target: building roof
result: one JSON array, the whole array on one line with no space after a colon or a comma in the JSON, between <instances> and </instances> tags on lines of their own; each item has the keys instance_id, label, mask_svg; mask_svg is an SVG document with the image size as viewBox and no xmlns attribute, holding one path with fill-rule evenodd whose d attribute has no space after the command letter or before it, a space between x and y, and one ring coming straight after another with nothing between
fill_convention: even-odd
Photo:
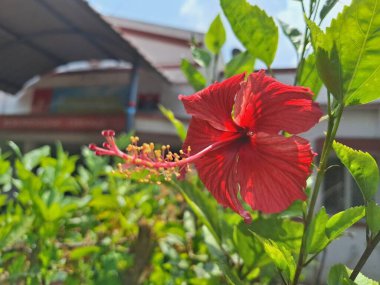
<instances>
[{"instance_id":1,"label":"building roof","mask_svg":"<svg viewBox=\"0 0 380 285\"><path fill-rule=\"evenodd\" d=\"M203 42L204 33L180 29L141 22L133 20L106 16L105 20L109 22L112 26L159 70L168 78L171 83L180 84L184 84L188 83L180 69L180 63L182 58L192 58L190 47L191 38L194 38L196 42Z\"/></svg>"},{"instance_id":2,"label":"building roof","mask_svg":"<svg viewBox=\"0 0 380 285\"><path fill-rule=\"evenodd\" d=\"M110 59L120 60L133 63L139 57L143 67L154 70L162 76L164 76L146 60L138 50L116 32L83 0L0 0L0 90L10 93L14 93L20 90L26 81L37 75L42 75L52 70L56 67L75 61Z\"/></svg>"}]
</instances>

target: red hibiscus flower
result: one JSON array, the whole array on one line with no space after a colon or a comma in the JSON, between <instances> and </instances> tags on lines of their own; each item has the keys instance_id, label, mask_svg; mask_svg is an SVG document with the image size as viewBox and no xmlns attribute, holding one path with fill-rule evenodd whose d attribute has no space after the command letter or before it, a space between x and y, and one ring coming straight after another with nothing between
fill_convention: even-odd
<instances>
[{"instance_id":1,"label":"red hibiscus flower","mask_svg":"<svg viewBox=\"0 0 380 285\"><path fill-rule=\"evenodd\" d=\"M201 179L207 188L221 205L230 208L242 216L247 223L251 218L248 212L244 210L239 200L238 195L253 209L259 210L265 213L275 213L285 210L294 201L298 199L305 200L306 196L304 192L307 178L310 174L311 170L310 166L314 156L308 141L297 136L285 137L279 134L282 130L292 134L304 133L318 122L322 114L318 104L312 101L312 92L307 88L285 85L266 75L263 70L249 75L245 82L243 74L235 76L220 83L215 84L191 96L178 96L184 105L186 110L192 117L184 147L191 146L192 152L196 154L210 145L218 143L218 149L209 151L194 163Z\"/></svg>"},{"instance_id":2,"label":"red hibiscus flower","mask_svg":"<svg viewBox=\"0 0 380 285\"><path fill-rule=\"evenodd\" d=\"M102 148L93 145L89 147L99 155L111 155L123 158L127 162L119 168L126 174L131 166L142 167L156 171L166 169L165 175L176 173L173 169L194 163L201 179L207 188L221 205L228 207L243 217L248 224L251 220L251 216L242 206L239 196L253 209L268 213L276 213L284 210L294 201L307 199L304 191L306 180L311 172L311 165L314 155L307 140L297 136L285 137L281 135L282 130L294 135L305 132L318 122L322 114L318 104L312 101L312 92L306 88L285 85L265 75L264 70L250 75L244 80L245 74L235 76L220 83L216 83L190 96L179 96L187 111L192 117L181 155L175 155L165 148L161 151L154 150L152 145L144 144L141 148L134 144L127 149L127 153L120 151L115 144L113 131L104 131L103 134L107 141Z\"/></svg>"}]
</instances>

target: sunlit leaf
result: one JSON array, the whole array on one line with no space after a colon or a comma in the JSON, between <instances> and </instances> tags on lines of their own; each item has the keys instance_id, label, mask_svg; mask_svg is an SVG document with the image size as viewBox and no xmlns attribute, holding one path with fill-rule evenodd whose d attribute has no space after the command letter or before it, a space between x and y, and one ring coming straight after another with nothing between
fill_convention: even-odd
<instances>
[{"instance_id":1,"label":"sunlit leaf","mask_svg":"<svg viewBox=\"0 0 380 285\"><path fill-rule=\"evenodd\" d=\"M380 206L376 204L376 202L372 200L372 201L369 202L366 208L366 215L367 223L371 232L376 234L377 233L380 231Z\"/></svg>"},{"instance_id":2,"label":"sunlit leaf","mask_svg":"<svg viewBox=\"0 0 380 285\"><path fill-rule=\"evenodd\" d=\"M235 56L226 64L224 74L226 78L228 78L234 75L239 74L245 72L250 73L254 70L255 58L247 51L245 51Z\"/></svg>"},{"instance_id":3,"label":"sunlit leaf","mask_svg":"<svg viewBox=\"0 0 380 285\"><path fill-rule=\"evenodd\" d=\"M267 66L271 66L276 53L278 42L278 29L272 17L270 17L262 10L257 6L253 6L245 0L221 0L220 2L224 13L226 16L235 34L240 41L250 53L253 57L262 60Z\"/></svg>"},{"instance_id":4,"label":"sunlit leaf","mask_svg":"<svg viewBox=\"0 0 380 285\"><path fill-rule=\"evenodd\" d=\"M224 27L219 14L217 16L213 21L210 26L209 29L205 35L205 44L208 49L213 53L215 54L219 54L222 47L225 42L226 38L226 35Z\"/></svg>"},{"instance_id":5,"label":"sunlit leaf","mask_svg":"<svg viewBox=\"0 0 380 285\"><path fill-rule=\"evenodd\" d=\"M378 189L379 182L380 180L379 169L375 160L369 153L355 150L338 142L334 141L333 147L338 157L345 166L348 169L358 185L362 193L365 200L367 201L371 200L376 193Z\"/></svg>"},{"instance_id":6,"label":"sunlit leaf","mask_svg":"<svg viewBox=\"0 0 380 285\"><path fill-rule=\"evenodd\" d=\"M22 161L26 168L29 170L33 169L36 166L41 162L41 159L50 155L50 147L46 145L39 148L33 150L29 152L24 155Z\"/></svg>"},{"instance_id":7,"label":"sunlit leaf","mask_svg":"<svg viewBox=\"0 0 380 285\"><path fill-rule=\"evenodd\" d=\"M294 276L296 265L293 257L290 251L284 246L273 241L269 239L265 239L255 234L255 236L263 245L265 251L279 270L284 273L286 280L292 280Z\"/></svg>"},{"instance_id":8,"label":"sunlit leaf","mask_svg":"<svg viewBox=\"0 0 380 285\"><path fill-rule=\"evenodd\" d=\"M178 137L180 138L182 142L185 140L186 136L187 133L186 128L182 122L175 118L174 113L170 110L161 105L159 105L159 108L161 112L172 124L175 128L177 132Z\"/></svg>"},{"instance_id":9,"label":"sunlit leaf","mask_svg":"<svg viewBox=\"0 0 380 285\"><path fill-rule=\"evenodd\" d=\"M318 71L326 86L338 100L343 99L345 105L351 105L364 104L380 98L380 94L378 91L380 87L380 53L378 48L380 44L380 7L378 0L353 0L350 6L345 7L338 17L332 21L330 27L326 29L326 33L321 32L314 23L308 22L311 31L313 46L316 53Z\"/></svg>"},{"instance_id":10,"label":"sunlit leaf","mask_svg":"<svg viewBox=\"0 0 380 285\"><path fill-rule=\"evenodd\" d=\"M206 79L189 61L185 59L182 59L181 64L181 69L183 73L187 79L189 83L194 89L196 91L198 91L206 87Z\"/></svg>"},{"instance_id":11,"label":"sunlit leaf","mask_svg":"<svg viewBox=\"0 0 380 285\"><path fill-rule=\"evenodd\" d=\"M349 208L332 216L326 223L326 233L330 240L333 240L337 238L347 229L364 217L365 213L365 206L355 207Z\"/></svg>"},{"instance_id":12,"label":"sunlit leaf","mask_svg":"<svg viewBox=\"0 0 380 285\"><path fill-rule=\"evenodd\" d=\"M70 257L72 260L76 260L81 259L87 256L92 254L97 253L100 251L100 247L96 246L82 246L84 247L79 247L75 249L70 252Z\"/></svg>"},{"instance_id":13,"label":"sunlit leaf","mask_svg":"<svg viewBox=\"0 0 380 285\"><path fill-rule=\"evenodd\" d=\"M329 239L326 235L326 226L327 222L329 219L329 217L324 207L322 207L316 215L313 220L309 227L307 246L308 253L313 254L317 253L323 250L329 243Z\"/></svg>"}]
</instances>

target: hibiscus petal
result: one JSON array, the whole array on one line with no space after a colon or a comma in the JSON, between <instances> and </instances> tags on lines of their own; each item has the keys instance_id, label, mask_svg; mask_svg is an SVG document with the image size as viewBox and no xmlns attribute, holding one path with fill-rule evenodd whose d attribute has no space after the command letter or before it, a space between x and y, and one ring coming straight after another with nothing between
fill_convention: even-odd
<instances>
[{"instance_id":1,"label":"hibiscus petal","mask_svg":"<svg viewBox=\"0 0 380 285\"><path fill-rule=\"evenodd\" d=\"M244 128L257 132L263 132L275 134L283 130L293 134L298 134L306 131L317 123L322 115L322 112L318 104L312 101L313 94L310 89L297 86L289 86L279 82L271 77L265 76L264 70L250 74L246 82L241 85L241 88L236 97L235 110L235 123Z\"/></svg>"},{"instance_id":2,"label":"hibiscus petal","mask_svg":"<svg viewBox=\"0 0 380 285\"><path fill-rule=\"evenodd\" d=\"M237 167L237 179L240 186L240 192L243 199L254 209L259 210L265 213L275 213L280 212L286 209L296 200L305 200L306 196L304 192L306 185L306 179L310 175L311 171L310 167L313 160L314 154L311 149L308 141L302 138L295 136L287 138L279 135L270 135L263 133L258 133L250 140L240 148L239 155L239 161Z\"/></svg>"},{"instance_id":3,"label":"hibiscus petal","mask_svg":"<svg viewBox=\"0 0 380 285\"><path fill-rule=\"evenodd\" d=\"M251 223L251 217L248 211L244 210L242 205L238 198L238 187L236 179L236 173L237 155L242 142L236 141L231 143L230 143L223 147L209 153L200 159L196 161L195 165L200 178L206 187L220 204L225 207L228 207L240 215L247 223Z\"/></svg>"},{"instance_id":4,"label":"hibiscus petal","mask_svg":"<svg viewBox=\"0 0 380 285\"><path fill-rule=\"evenodd\" d=\"M226 131L235 130L235 125L232 119L231 114L236 94L240 88L240 84L244 79L245 74L241 74L232 77L220 83L216 83L190 96L179 95L179 98L183 103L187 113L200 119L207 121L215 128Z\"/></svg>"},{"instance_id":5,"label":"hibiscus petal","mask_svg":"<svg viewBox=\"0 0 380 285\"><path fill-rule=\"evenodd\" d=\"M182 148L186 152L189 145L191 149L191 154L195 154L209 146L215 143L220 143L224 141L229 141L236 136L236 132L227 132L219 130L210 125L207 121L200 119L196 117L192 117L190 122L185 141Z\"/></svg>"}]
</instances>

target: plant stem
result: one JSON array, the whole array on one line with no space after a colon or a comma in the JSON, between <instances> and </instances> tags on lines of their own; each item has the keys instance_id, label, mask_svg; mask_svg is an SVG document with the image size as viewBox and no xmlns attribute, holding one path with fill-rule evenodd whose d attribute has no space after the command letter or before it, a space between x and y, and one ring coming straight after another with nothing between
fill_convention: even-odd
<instances>
[{"instance_id":1,"label":"plant stem","mask_svg":"<svg viewBox=\"0 0 380 285\"><path fill-rule=\"evenodd\" d=\"M308 234L309 227L312 221L315 207L319 192L324 176L329 154L332 147L332 143L334 139L339 126L340 121L343 111L344 106L340 104L334 115L329 114L329 118L327 132L323 147L317 175L312 194L309 205L309 207L306 218L304 222L304 228L298 261L296 270L292 285L296 285L297 284L302 271L307 254L306 249Z\"/></svg>"},{"instance_id":2,"label":"plant stem","mask_svg":"<svg viewBox=\"0 0 380 285\"><path fill-rule=\"evenodd\" d=\"M372 252L380 241L380 231L374 238L367 243L367 247L366 248L355 267L350 276L350 278L353 282L354 281L360 272L362 268L371 254Z\"/></svg>"}]
</instances>

